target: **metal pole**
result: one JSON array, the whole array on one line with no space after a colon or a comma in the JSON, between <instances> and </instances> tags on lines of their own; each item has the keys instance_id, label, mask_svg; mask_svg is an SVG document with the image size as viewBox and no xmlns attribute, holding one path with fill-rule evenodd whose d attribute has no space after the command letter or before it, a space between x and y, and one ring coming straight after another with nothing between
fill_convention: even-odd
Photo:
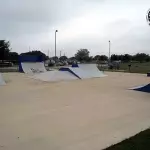
<instances>
[{"instance_id":1,"label":"metal pole","mask_svg":"<svg viewBox=\"0 0 150 150\"><path fill-rule=\"evenodd\" d=\"M110 56L111 58L110 54L111 42L109 40L109 60L111 59Z\"/></svg>"},{"instance_id":2,"label":"metal pole","mask_svg":"<svg viewBox=\"0 0 150 150\"><path fill-rule=\"evenodd\" d=\"M58 31L57 29L55 32L55 64L56 62L56 34Z\"/></svg>"},{"instance_id":3,"label":"metal pole","mask_svg":"<svg viewBox=\"0 0 150 150\"><path fill-rule=\"evenodd\" d=\"M60 58L61 56L61 50L60 52Z\"/></svg>"}]
</instances>

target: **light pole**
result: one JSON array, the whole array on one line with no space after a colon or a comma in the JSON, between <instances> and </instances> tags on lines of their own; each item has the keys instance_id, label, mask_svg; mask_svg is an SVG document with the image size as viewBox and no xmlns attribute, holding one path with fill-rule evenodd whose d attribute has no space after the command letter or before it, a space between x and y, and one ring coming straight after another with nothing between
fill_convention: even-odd
<instances>
[{"instance_id":1,"label":"light pole","mask_svg":"<svg viewBox=\"0 0 150 150\"><path fill-rule=\"evenodd\" d=\"M149 9L146 16L147 21L150 26L150 9Z\"/></svg>"},{"instance_id":2,"label":"light pole","mask_svg":"<svg viewBox=\"0 0 150 150\"><path fill-rule=\"evenodd\" d=\"M60 51L60 58L61 56L61 52L63 51Z\"/></svg>"},{"instance_id":3,"label":"light pole","mask_svg":"<svg viewBox=\"0 0 150 150\"><path fill-rule=\"evenodd\" d=\"M59 30L55 30L55 64L56 62L56 34L58 31Z\"/></svg>"},{"instance_id":4,"label":"light pole","mask_svg":"<svg viewBox=\"0 0 150 150\"><path fill-rule=\"evenodd\" d=\"M110 60L110 54L111 42L109 40L109 62Z\"/></svg>"}]
</instances>

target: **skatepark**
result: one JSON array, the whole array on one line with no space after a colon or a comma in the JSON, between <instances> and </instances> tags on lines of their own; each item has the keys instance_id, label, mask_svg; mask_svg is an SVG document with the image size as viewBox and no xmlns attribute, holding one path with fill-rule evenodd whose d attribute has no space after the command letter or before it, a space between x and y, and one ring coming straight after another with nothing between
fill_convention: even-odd
<instances>
[{"instance_id":1,"label":"skatepark","mask_svg":"<svg viewBox=\"0 0 150 150\"><path fill-rule=\"evenodd\" d=\"M136 134L150 127L149 113L150 115L150 108L149 93L132 90L130 88L136 87L140 85L146 85L149 83L149 79L143 74L138 74L107 72L101 72L91 65L79 65L79 68L63 67L64 71L55 70L53 71L46 71L40 63L41 68L39 70L39 64L32 64L31 69L28 65L22 68L26 68L26 73L2 73L1 80L4 84L0 86L0 115L1 119L0 124L0 149L15 150L32 150L34 149L39 150L43 149L47 150L51 149L56 150L100 150L119 142ZM96 73L88 73L89 68ZM74 72L77 76L73 75L70 70Z\"/></svg>"}]
</instances>

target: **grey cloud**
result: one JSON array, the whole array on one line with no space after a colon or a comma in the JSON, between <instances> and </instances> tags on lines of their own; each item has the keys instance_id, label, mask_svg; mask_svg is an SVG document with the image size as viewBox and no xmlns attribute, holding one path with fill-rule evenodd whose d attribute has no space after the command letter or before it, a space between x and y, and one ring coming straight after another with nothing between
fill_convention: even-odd
<instances>
[{"instance_id":1,"label":"grey cloud","mask_svg":"<svg viewBox=\"0 0 150 150\"><path fill-rule=\"evenodd\" d=\"M0 29L2 35L14 36L12 35L34 33L38 31L42 31L47 28L51 26L52 27L55 25L59 24L64 21L70 19L78 13L77 9L78 10L81 6L79 5L79 1L67 0L27 0L23 1L17 0L5 0L1 6L0 7L0 16L1 20Z\"/></svg>"},{"instance_id":2,"label":"grey cloud","mask_svg":"<svg viewBox=\"0 0 150 150\"><path fill-rule=\"evenodd\" d=\"M91 54L103 53L107 54L108 50L108 40L112 40L112 52L131 52L142 51L149 52L148 50L150 46L149 42L150 38L150 29L146 23L146 11L148 10L150 2L147 0L140 1L134 0L132 2L128 0L113 0L115 1L107 0L4 0L0 6L0 16L1 20L0 27L0 39L7 39L12 41L12 48L17 51L26 51L30 44L37 45L46 48L53 47L53 36L51 36L52 40L51 41L48 39L48 43L44 42L43 43L44 39L39 38L48 38L48 33L53 34L53 30L49 31L54 27L59 27L63 26L66 22L71 22L73 18L78 18L84 14L92 12L95 8L97 11L93 17L100 20L100 24L94 25L97 29L97 33L84 35L84 33L78 37L65 39L58 48L65 47L65 48L69 55L74 54L75 49L84 48L88 48L92 50ZM98 25L103 25L104 27L102 34L99 29ZM105 22L110 16L114 17L114 21L111 17L111 22ZM92 29L91 27L86 29ZM87 22L90 24L90 21Z\"/></svg>"}]
</instances>

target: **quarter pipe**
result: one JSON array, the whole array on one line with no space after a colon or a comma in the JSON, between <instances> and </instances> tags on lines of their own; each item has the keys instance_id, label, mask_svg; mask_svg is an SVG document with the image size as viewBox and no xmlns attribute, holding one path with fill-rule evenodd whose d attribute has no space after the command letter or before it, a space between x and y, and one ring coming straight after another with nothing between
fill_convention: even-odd
<instances>
[{"instance_id":1,"label":"quarter pipe","mask_svg":"<svg viewBox=\"0 0 150 150\"><path fill-rule=\"evenodd\" d=\"M105 74L97 68L96 64L79 64L79 68L80 68L87 74L92 78L94 78L103 77L107 75L103 75Z\"/></svg>"},{"instance_id":2,"label":"quarter pipe","mask_svg":"<svg viewBox=\"0 0 150 150\"><path fill-rule=\"evenodd\" d=\"M37 73L41 73L46 72L46 70L43 62L32 62L34 63L30 62L24 62L26 63L21 63L23 71L25 72L23 73L32 74Z\"/></svg>"}]
</instances>

